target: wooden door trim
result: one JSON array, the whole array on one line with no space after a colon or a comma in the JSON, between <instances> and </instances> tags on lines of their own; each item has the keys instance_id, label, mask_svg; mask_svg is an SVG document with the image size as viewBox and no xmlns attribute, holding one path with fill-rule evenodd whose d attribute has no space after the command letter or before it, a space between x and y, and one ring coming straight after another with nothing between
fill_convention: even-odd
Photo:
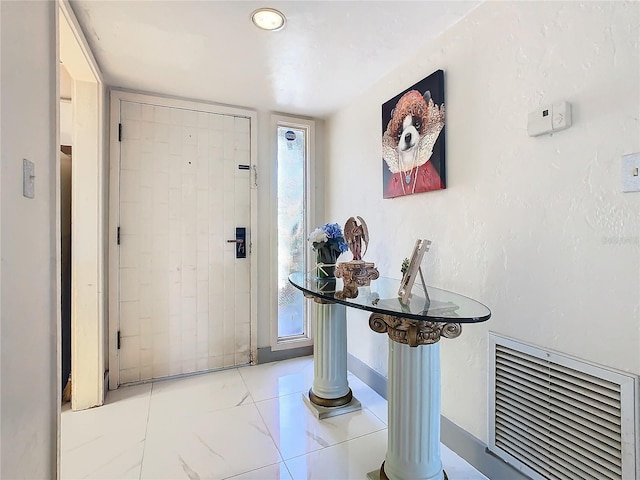
<instances>
[{"instance_id":1,"label":"wooden door trim","mask_svg":"<svg viewBox=\"0 0 640 480\"><path fill-rule=\"evenodd\" d=\"M74 155L83 160L75 165L72 171L72 261L71 352L72 388L71 405L73 410L80 410L102 405L106 396L104 390L106 317L105 278L106 245L104 236L105 218L106 159L104 129L106 121L105 88L100 70L90 49L87 41L67 0L58 0L56 8L58 20L57 37L60 49L59 56L73 81L73 142Z\"/></svg>"}]
</instances>

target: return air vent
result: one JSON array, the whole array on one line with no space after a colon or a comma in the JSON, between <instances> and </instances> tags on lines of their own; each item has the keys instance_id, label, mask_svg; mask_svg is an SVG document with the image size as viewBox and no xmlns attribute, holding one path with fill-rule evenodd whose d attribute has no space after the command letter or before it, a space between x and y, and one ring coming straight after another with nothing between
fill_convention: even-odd
<instances>
[{"instance_id":1,"label":"return air vent","mask_svg":"<svg viewBox=\"0 0 640 480\"><path fill-rule=\"evenodd\" d=\"M637 377L593 365L559 353L548 351L490 333L489 376L489 450L533 479L602 480L608 479L633 480L640 477L639 456L636 435L638 417L637 394L638 388Z\"/></svg>"}]
</instances>

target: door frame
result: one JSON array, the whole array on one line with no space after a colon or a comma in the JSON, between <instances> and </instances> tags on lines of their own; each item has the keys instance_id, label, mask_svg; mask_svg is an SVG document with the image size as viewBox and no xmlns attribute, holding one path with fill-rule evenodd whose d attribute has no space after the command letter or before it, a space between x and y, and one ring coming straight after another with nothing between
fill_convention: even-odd
<instances>
[{"instance_id":1,"label":"door frame","mask_svg":"<svg viewBox=\"0 0 640 480\"><path fill-rule=\"evenodd\" d=\"M105 326L106 310L105 287L107 282L104 269L106 261L106 242L104 237L106 196L105 135L105 89L101 72L74 13L67 0L58 0L57 40L59 44L59 55L73 81L72 114L73 129L72 140L74 156L77 160L72 171L72 256L71 353L72 385L71 410L80 410L102 405L105 397L105 374L106 366L105 343Z\"/></svg>"},{"instance_id":2,"label":"door frame","mask_svg":"<svg viewBox=\"0 0 640 480\"><path fill-rule=\"evenodd\" d=\"M253 364L257 358L257 278L258 250L256 244L258 231L257 210L258 124L258 114L254 110L198 101L194 101L140 92L134 92L110 89L110 151L109 240L109 352L109 390L117 389L119 385L119 359L117 345L117 333L119 329L119 254L117 242L117 230L119 222L119 181L120 163L119 130L118 126L120 117L119 110L121 101L126 101L151 104L159 106L188 109L209 113L240 116L250 118L250 162L251 166L250 183L250 230L249 235L250 279L250 363Z\"/></svg>"},{"instance_id":3,"label":"door frame","mask_svg":"<svg viewBox=\"0 0 640 480\"><path fill-rule=\"evenodd\" d=\"M277 171L278 161L278 128L283 125L294 128L298 128L306 132L305 159L305 214L306 229L304 239L315 228L317 201L314 185L316 185L315 137L316 123L313 119L277 114L272 114L271 118L270 139L272 147L274 165L272 170ZM278 294L270 294L270 345L272 351L276 351L309 346L313 346L312 309L305 303L305 334L292 338L280 339L278 335ZM270 206L270 216L271 220L270 237L272 243L271 258L272 281L277 285L278 265L278 198L277 175L271 175L273 197ZM310 248L305 248L306 264L311 265L312 257Z\"/></svg>"}]
</instances>

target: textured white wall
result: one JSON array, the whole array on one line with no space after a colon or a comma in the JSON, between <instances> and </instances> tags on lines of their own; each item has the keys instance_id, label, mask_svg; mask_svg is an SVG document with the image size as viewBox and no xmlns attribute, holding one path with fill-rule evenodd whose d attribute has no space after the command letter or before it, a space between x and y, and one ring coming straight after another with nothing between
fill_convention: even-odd
<instances>
[{"instance_id":1,"label":"textured white wall","mask_svg":"<svg viewBox=\"0 0 640 480\"><path fill-rule=\"evenodd\" d=\"M640 53L639 48L640 2L486 2L432 43L416 50L413 60L380 81L327 121L326 219L341 222L355 213L366 218L373 240L367 258L376 262L382 275L399 278L402 258L409 256L416 238L430 238L434 243L424 262L427 283L476 298L492 308L493 316L486 324L464 327L461 338L442 341L442 414L486 443L487 340L489 330L614 368L640 375L640 193L621 193L621 155L640 151ZM445 71L446 111L447 189L390 200L382 200L381 133L381 104L439 68ZM387 339L368 330L367 315L349 310L349 352L386 375ZM526 131L527 115L537 107L564 100L573 104L573 127L550 136L528 138Z\"/></svg>"},{"instance_id":2,"label":"textured white wall","mask_svg":"<svg viewBox=\"0 0 640 480\"><path fill-rule=\"evenodd\" d=\"M2 68L1 75L1 241L2 245L1 282L1 424L0 477L4 479L54 479L57 472L57 426L60 404L60 383L57 350L59 299L56 262L58 257L57 202L56 196L58 147L56 140L56 88L57 62L55 22L57 2L6 2L0 3ZM35 163L35 199L28 199L22 196L22 161L24 157Z\"/></svg>"}]
</instances>

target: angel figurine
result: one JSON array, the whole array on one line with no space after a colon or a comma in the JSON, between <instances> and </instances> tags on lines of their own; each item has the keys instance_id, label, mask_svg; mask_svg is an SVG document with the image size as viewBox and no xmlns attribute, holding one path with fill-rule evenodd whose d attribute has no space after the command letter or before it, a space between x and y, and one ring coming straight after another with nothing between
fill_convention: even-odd
<instances>
[{"instance_id":1,"label":"angel figurine","mask_svg":"<svg viewBox=\"0 0 640 480\"><path fill-rule=\"evenodd\" d=\"M369 239L368 229L366 223L362 217L358 216L356 218L360 221L360 225L353 216L347 220L344 227L344 237L353 256L353 260L361 261L368 247ZM362 251L362 245L364 242L364 251Z\"/></svg>"},{"instance_id":2,"label":"angel figurine","mask_svg":"<svg viewBox=\"0 0 640 480\"><path fill-rule=\"evenodd\" d=\"M379 278L379 273L373 262L366 262L362 259L366 252L369 244L369 234L366 222L361 216L351 217L346 221L344 228L344 238L353 256L352 260L348 262L341 262L337 264L335 275L343 280L343 290L335 293L336 298L355 298L358 296L360 287L366 287L370 286L372 280Z\"/></svg>"}]
</instances>

